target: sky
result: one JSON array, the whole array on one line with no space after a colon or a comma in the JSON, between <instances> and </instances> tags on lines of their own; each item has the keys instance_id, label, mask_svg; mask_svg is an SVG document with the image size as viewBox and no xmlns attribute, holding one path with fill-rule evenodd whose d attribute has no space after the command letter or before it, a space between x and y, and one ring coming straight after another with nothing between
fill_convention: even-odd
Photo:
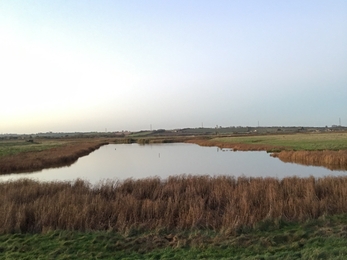
<instances>
[{"instance_id":1,"label":"sky","mask_svg":"<svg viewBox=\"0 0 347 260\"><path fill-rule=\"evenodd\" d=\"M127 1L103 0L94 1L62 0L50 1L42 0L1 0L0 5L0 134L13 133L114 131L135 131L151 129L166 129L225 126L298 126L316 126L347 125L347 0L301 0L283 1L219 0L213 1L169 0Z\"/></svg>"}]
</instances>

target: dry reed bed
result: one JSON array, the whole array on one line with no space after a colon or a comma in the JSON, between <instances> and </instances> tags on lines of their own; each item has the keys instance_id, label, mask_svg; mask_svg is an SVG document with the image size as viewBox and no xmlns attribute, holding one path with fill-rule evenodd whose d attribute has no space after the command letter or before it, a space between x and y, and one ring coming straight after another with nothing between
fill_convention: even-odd
<instances>
[{"instance_id":1,"label":"dry reed bed","mask_svg":"<svg viewBox=\"0 0 347 260\"><path fill-rule=\"evenodd\" d=\"M37 171L45 168L49 168L65 166L71 165L72 163L76 162L78 158L87 155L95 150L108 143L97 141L90 141L84 142L80 141L78 142L73 142L63 146L55 148L45 150L41 151L35 151L25 152L18 154L4 157L0 158L0 174L16 173Z\"/></svg>"},{"instance_id":2,"label":"dry reed bed","mask_svg":"<svg viewBox=\"0 0 347 260\"><path fill-rule=\"evenodd\" d=\"M86 182L78 180L73 183L61 182L40 183L32 180L24 180L12 182L0 183L0 233L17 232L45 232L49 230L111 230L123 232L133 229L147 230L160 229L176 230L203 229L211 229L226 232L232 232L244 226L252 227L261 221L268 220L302 221L328 214L337 214L347 212L347 177L303 178L295 177L285 178L281 180L273 178L265 178L189 176L183 175L162 180L158 178L105 182L92 187Z\"/></svg>"},{"instance_id":3,"label":"dry reed bed","mask_svg":"<svg viewBox=\"0 0 347 260\"><path fill-rule=\"evenodd\" d=\"M324 151L280 151L282 152L272 154L271 156L276 157L285 162L292 162L306 165L323 166L329 169L334 170L347 170L347 150L334 151L330 151L326 150Z\"/></svg>"}]
</instances>

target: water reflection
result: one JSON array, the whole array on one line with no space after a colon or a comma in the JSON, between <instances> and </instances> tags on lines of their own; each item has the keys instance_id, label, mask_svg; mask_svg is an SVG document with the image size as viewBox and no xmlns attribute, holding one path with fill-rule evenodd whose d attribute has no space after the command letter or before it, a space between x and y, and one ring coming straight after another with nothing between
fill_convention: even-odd
<instances>
[{"instance_id":1,"label":"water reflection","mask_svg":"<svg viewBox=\"0 0 347 260\"><path fill-rule=\"evenodd\" d=\"M281 178L295 175L303 177L313 176L317 177L321 177L329 175L342 175L346 173L345 171L332 171L322 167L306 166L290 163L283 163L277 158L273 158L265 152L234 152L230 149L222 149L214 147L203 147L193 144L176 143L174 144L155 144L149 145L127 144L116 144L104 146L87 156L81 158L74 164L69 167L41 170L43 171L27 174L20 174L4 175L0 177L0 180L13 180L25 177L35 179L42 181L51 181L55 180L64 181L70 181L80 178L90 181L93 184L106 179L144 178L154 176L165 178L171 175L187 174L198 175L227 175L238 176L242 175L256 177L276 177Z\"/></svg>"}]
</instances>

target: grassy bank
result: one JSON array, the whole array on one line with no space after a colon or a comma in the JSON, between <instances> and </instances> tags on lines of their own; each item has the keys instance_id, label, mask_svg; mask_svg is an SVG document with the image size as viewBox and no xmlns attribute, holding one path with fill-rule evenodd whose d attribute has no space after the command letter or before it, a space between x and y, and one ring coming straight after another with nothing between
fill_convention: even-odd
<instances>
[{"instance_id":1,"label":"grassy bank","mask_svg":"<svg viewBox=\"0 0 347 260\"><path fill-rule=\"evenodd\" d=\"M246 230L242 233L234 235L208 231L197 231L171 233L158 231L144 233L136 232L125 234L109 231L91 231L87 232L71 231L51 231L39 234L27 233L6 234L0 235L0 259L345 259L347 255L347 250L345 246L346 240L347 215L321 217L320 219L307 221L301 224L280 222L276 225L267 223L261 223L253 229Z\"/></svg>"},{"instance_id":2,"label":"grassy bank","mask_svg":"<svg viewBox=\"0 0 347 260\"><path fill-rule=\"evenodd\" d=\"M102 139L96 139L86 140L82 139L72 140L43 140L35 140L35 142L19 141L0 141L0 174L13 173L27 172L41 170L45 168L58 167L70 165L76 161L80 157L88 154L106 143L106 141Z\"/></svg>"}]
</instances>

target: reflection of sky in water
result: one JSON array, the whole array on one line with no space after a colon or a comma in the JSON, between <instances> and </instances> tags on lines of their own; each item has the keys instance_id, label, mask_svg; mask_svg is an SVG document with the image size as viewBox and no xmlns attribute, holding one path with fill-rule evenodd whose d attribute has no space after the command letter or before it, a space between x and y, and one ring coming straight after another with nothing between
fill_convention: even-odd
<instances>
[{"instance_id":1,"label":"reflection of sky in water","mask_svg":"<svg viewBox=\"0 0 347 260\"><path fill-rule=\"evenodd\" d=\"M222 150L216 147L201 147L197 145L180 143L178 144L155 144L149 145L127 144L110 145L104 146L87 156L81 158L74 164L69 167L50 169L28 174L16 174L0 176L0 180L13 180L25 177L47 181L57 180L62 181L70 181L79 178L95 183L107 179L143 178L153 176L157 176L165 178L171 175L187 174L200 175L231 175L236 177L242 175L249 176L276 177L280 178L295 175L303 177L313 176L318 177L330 175L343 175L347 173L343 171L334 171L321 167L306 166L292 163L283 163L279 159L270 157L266 152L234 152L226 149Z\"/></svg>"}]
</instances>

